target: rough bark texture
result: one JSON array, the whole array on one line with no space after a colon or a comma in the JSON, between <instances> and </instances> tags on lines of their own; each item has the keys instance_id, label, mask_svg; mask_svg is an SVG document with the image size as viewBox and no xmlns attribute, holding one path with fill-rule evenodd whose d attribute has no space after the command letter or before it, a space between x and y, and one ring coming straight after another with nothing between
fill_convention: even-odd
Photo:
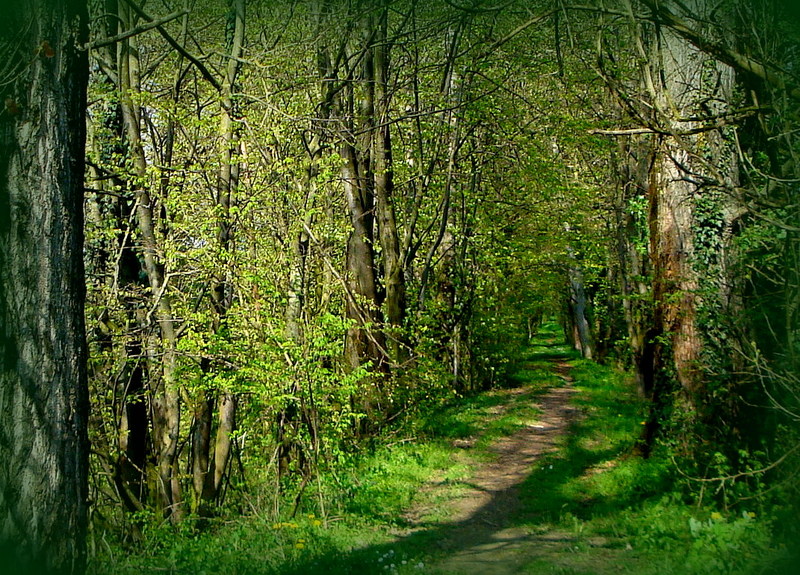
<instances>
[{"instance_id":1,"label":"rough bark texture","mask_svg":"<svg viewBox=\"0 0 800 575\"><path fill-rule=\"evenodd\" d=\"M720 128L702 129L709 122L694 118L712 117L728 112L734 83L733 69L710 58L671 30L663 30L656 36L658 60L654 67L660 82L656 83L653 101L658 114L657 120L670 133L657 139L649 184L650 252L653 275L654 323L653 352L653 415L648 431L651 442L657 416L666 406L680 414L677 418L689 423L711 423L710 411L720 407L708 397L708 375L725 361L718 350L712 350L715 329L720 329L721 314L730 313L730 294L727 288L727 248L736 211L736 159ZM698 0L690 5L700 17L707 16L705 2Z\"/></svg>"},{"instance_id":2,"label":"rough bark texture","mask_svg":"<svg viewBox=\"0 0 800 575\"><path fill-rule=\"evenodd\" d=\"M29 0L5 7L0 26L0 51L3 63L19 63L3 69L5 109L0 112L0 380L0 562L9 573L80 573L84 570L87 514L87 475L88 467L86 354L84 321L83 218L82 212L87 66L86 54L75 47L85 42L86 16L80 2Z\"/></svg>"}]
</instances>

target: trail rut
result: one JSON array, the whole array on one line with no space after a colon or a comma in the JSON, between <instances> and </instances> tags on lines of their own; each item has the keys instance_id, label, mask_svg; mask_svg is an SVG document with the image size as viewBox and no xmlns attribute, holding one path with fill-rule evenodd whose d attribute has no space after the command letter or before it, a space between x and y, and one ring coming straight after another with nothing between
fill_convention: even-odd
<instances>
[{"instance_id":1,"label":"trail rut","mask_svg":"<svg viewBox=\"0 0 800 575\"><path fill-rule=\"evenodd\" d=\"M571 536L561 533L534 533L529 529L509 526L509 519L519 507L519 486L531 473L532 469L543 456L554 451L578 416L578 410L570 405L570 398L575 393L567 364L559 362L553 368L563 381L563 385L551 388L544 393L535 397L535 402L541 413L536 419L509 436L497 440L489 449L495 456L490 462L476 462L466 483L467 487L448 506L450 528L445 530L437 545L446 553L445 558L432 566L435 572L501 575L516 573L531 560L531 552L545 551L549 547L567 545ZM508 393L524 393L523 388ZM415 519L413 510L410 517L412 524Z\"/></svg>"}]
</instances>

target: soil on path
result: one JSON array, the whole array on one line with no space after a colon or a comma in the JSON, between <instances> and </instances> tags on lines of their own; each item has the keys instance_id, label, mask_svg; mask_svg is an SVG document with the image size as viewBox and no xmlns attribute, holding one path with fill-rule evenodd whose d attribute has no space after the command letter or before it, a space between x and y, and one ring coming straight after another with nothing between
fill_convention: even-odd
<instances>
[{"instance_id":1,"label":"soil on path","mask_svg":"<svg viewBox=\"0 0 800 575\"><path fill-rule=\"evenodd\" d=\"M542 394L530 397L540 410L539 417L511 435L498 440L489 448L496 456L490 461L473 461L466 489L446 504L447 525L437 543L445 557L429 567L435 573L481 575L502 575L537 572L535 566L539 560L551 567L563 566L582 572L588 561L603 560L605 555L614 555L614 549L596 549L594 554L581 560L578 556L577 538L572 533L545 527L539 529L510 525L510 519L520 507L519 488L542 457L555 451L579 416L579 411L569 403L575 392L566 362L554 362L554 369L563 381L563 385L551 388ZM426 513L424 509L412 509L406 517L412 524L422 525ZM532 393L524 388L506 391L511 394ZM604 547L604 541L587 541L590 546ZM595 572L596 563L589 572Z\"/></svg>"}]
</instances>

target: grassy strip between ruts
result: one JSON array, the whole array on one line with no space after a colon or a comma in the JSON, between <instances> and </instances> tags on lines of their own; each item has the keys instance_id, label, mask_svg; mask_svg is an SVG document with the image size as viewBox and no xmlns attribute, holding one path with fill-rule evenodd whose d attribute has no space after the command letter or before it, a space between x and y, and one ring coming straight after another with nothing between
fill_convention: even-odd
<instances>
[{"instance_id":1,"label":"grassy strip between ruts","mask_svg":"<svg viewBox=\"0 0 800 575\"><path fill-rule=\"evenodd\" d=\"M578 358L556 342L552 331L546 335L530 350L510 383L527 388L522 394L501 389L447 403L399 427L379 440L371 451L324 475L293 518L287 512L267 513L256 503L248 513L221 517L202 532L193 529L189 521L182 530L147 522L143 544L132 552L119 549L96 532L93 537L95 552L91 573L257 574L428 573L442 552L435 542L447 520L447 501L458 493L460 484L469 478L470 465L492 456L486 449L495 438L512 433L534 417L533 395L561 381L553 372L553 361L569 362L577 390L574 401L583 414L557 453L544 457L521 487L522 508L511 522L535 533L569 533L564 543L528 563L525 573L737 574L794 572L779 563L786 553L771 543L769 518L747 508L728 513L686 504L676 490L671 462L657 453L647 461L630 455L631 447L638 436L643 410L624 374ZM407 510L412 507L425 509L424 520L408 526ZM319 511L318 499L325 501L325 518Z\"/></svg>"}]
</instances>

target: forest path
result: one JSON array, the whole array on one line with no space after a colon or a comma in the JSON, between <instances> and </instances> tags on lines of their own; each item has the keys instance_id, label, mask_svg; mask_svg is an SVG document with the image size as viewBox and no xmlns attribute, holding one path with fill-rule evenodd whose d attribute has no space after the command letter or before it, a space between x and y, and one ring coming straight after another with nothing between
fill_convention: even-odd
<instances>
[{"instance_id":1,"label":"forest path","mask_svg":"<svg viewBox=\"0 0 800 575\"><path fill-rule=\"evenodd\" d=\"M438 511L448 518L440 524L440 530L435 542L439 549L438 558L426 569L425 573L484 575L508 575L520 573L538 573L537 565L551 569L566 569L570 572L606 573L603 563L613 565L616 550L607 548L605 540L588 541L593 553L578 553L578 539L574 533L547 525L539 527L513 525L512 519L521 507L520 486L532 473L542 458L557 451L569 433L571 425L581 417L579 409L571 405L571 398L578 392L574 387L569 364L564 360L552 359L552 369L564 383L542 391L524 387L505 390L510 401L498 407L498 415L513 402L530 400L541 413L511 435L496 440L488 449L492 456L488 461L466 455L470 467L468 478L458 483L465 486L455 497L444 495L445 502ZM406 516L411 525L422 528L430 509L411 509ZM445 490L446 486L435 486L431 488Z\"/></svg>"}]
</instances>

